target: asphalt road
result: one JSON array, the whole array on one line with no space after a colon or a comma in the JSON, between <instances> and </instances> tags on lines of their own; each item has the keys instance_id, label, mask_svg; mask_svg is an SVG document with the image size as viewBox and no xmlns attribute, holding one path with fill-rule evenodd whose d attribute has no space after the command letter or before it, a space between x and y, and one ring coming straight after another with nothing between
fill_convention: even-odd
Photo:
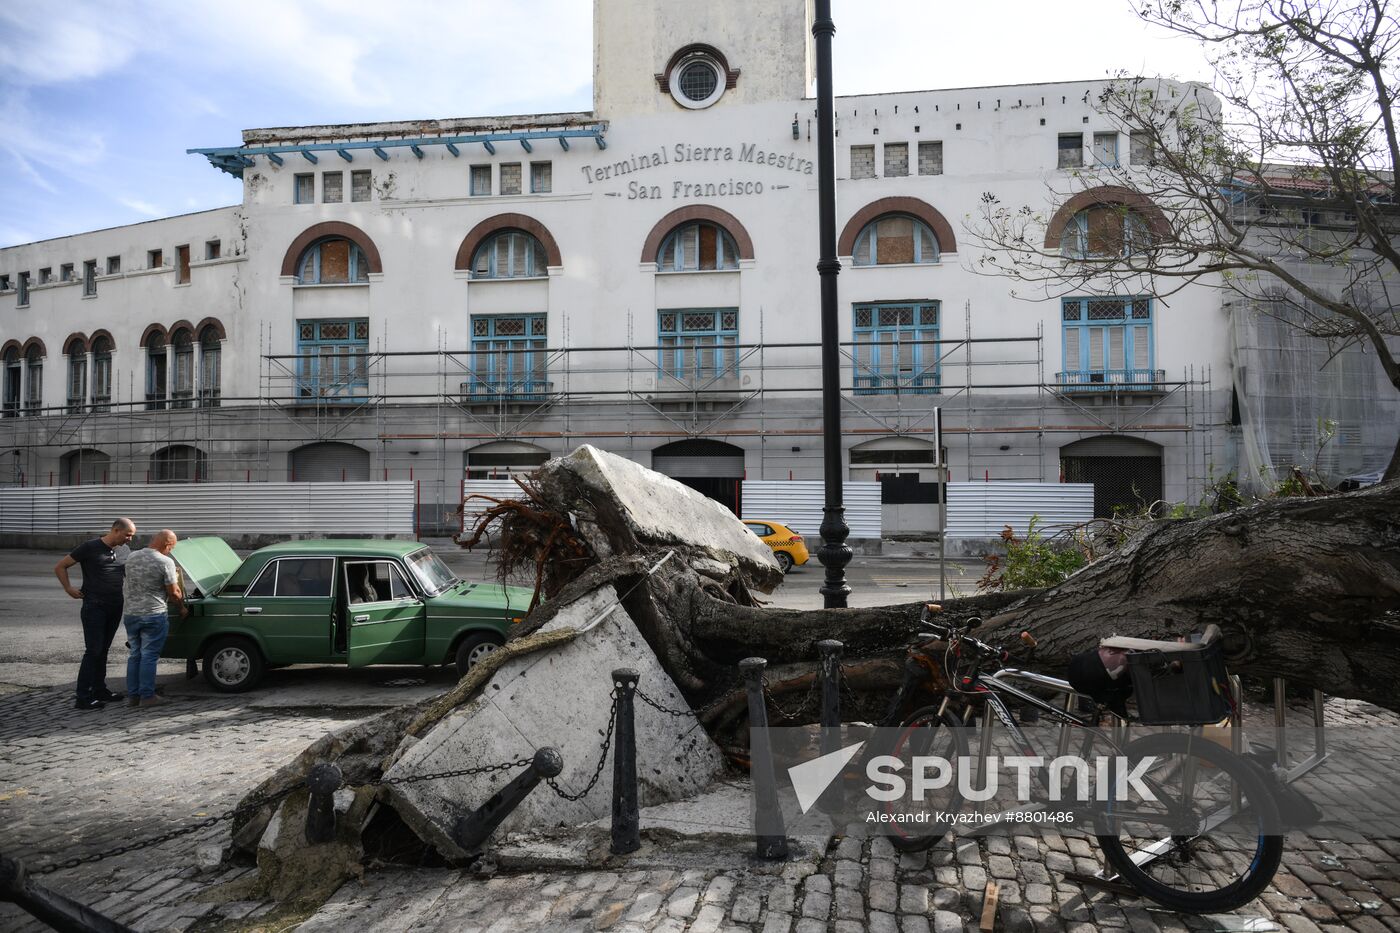
<instances>
[{"instance_id":1,"label":"asphalt road","mask_svg":"<svg viewBox=\"0 0 1400 933\"><path fill-rule=\"evenodd\" d=\"M79 602L64 594L51 570L64 553L59 551L5 550L6 581L0 603L0 694L28 688L72 684L82 653L82 639L78 616ZM929 559L858 556L847 569L853 607L911 602L938 595L938 565ZM420 686L429 692L451 685L451 671L395 667L351 671L339 668L316 668L314 674L300 667L270 672L261 693L281 685L300 693L306 688L316 694L307 702L351 702L365 683L396 683L408 678L427 681ZM793 608L820 608L823 568L814 560L792 571L771 598L775 605ZM476 580L494 579L486 552L466 553L447 539L429 541L460 577ZM168 690L196 693L208 691L202 680L185 682L183 662L162 662L161 673ZM951 591L970 593L981 570L976 561L949 563L948 576ZM118 632L109 661L109 686L120 691L126 667L122 633ZM76 567L71 572L76 583L82 575Z\"/></svg>"}]
</instances>

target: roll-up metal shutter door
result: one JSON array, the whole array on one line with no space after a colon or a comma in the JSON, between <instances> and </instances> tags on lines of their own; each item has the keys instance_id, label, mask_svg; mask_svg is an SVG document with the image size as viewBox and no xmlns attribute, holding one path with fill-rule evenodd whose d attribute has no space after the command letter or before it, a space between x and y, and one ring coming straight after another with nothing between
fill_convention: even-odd
<instances>
[{"instance_id":1,"label":"roll-up metal shutter door","mask_svg":"<svg viewBox=\"0 0 1400 933\"><path fill-rule=\"evenodd\" d=\"M744 458L742 454L730 456L681 456L659 455L653 457L653 469L668 476L674 477L742 479L744 474Z\"/></svg>"},{"instance_id":2,"label":"roll-up metal shutter door","mask_svg":"<svg viewBox=\"0 0 1400 933\"><path fill-rule=\"evenodd\" d=\"M292 452L290 478L299 482L321 482L366 481L370 480L370 455L368 451L350 444L336 443L317 443L298 448Z\"/></svg>"}]
</instances>

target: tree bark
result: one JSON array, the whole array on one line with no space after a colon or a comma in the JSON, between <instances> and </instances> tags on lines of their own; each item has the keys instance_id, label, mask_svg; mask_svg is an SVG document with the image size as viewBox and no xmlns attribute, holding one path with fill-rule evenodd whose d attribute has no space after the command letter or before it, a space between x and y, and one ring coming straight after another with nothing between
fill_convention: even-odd
<instances>
[{"instance_id":1,"label":"tree bark","mask_svg":"<svg viewBox=\"0 0 1400 933\"><path fill-rule=\"evenodd\" d=\"M1400 487L1398 483L1347 494L1268 502L1209 518L1155 523L1121 549L1050 589L985 595L945 601L940 619L985 618L976 635L984 641L1008 646L1021 663L1050 674L1062 674L1069 658L1110 635L1173 639L1215 623L1221 627L1230 670L1247 675L1286 677L1294 683L1400 710ZM845 719L878 719L901 681L906 648L915 632L922 603L863 609L801 611L739 604L732 592L735 582L711 579L692 569L683 555L647 577L644 570L660 555L617 555L599 562L537 611L541 618L554 607L607 581L617 585L624 607L667 670L719 741L736 740L746 721L736 662L751 655L768 659L768 683L778 706L791 707L810 695L816 664L815 643L825 637L843 641L850 693L843 702ZM817 719L816 703L806 702L796 716L772 713L775 722L787 724ZM1027 629L1040 645L1028 663L1017 635ZM521 629L532 632L539 622L534 616Z\"/></svg>"}]
</instances>

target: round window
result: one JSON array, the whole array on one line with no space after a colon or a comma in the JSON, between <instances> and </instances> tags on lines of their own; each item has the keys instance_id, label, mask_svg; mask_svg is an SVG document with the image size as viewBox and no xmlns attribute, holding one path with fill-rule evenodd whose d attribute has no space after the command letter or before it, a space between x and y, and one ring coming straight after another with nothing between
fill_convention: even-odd
<instances>
[{"instance_id":1,"label":"round window","mask_svg":"<svg viewBox=\"0 0 1400 933\"><path fill-rule=\"evenodd\" d=\"M680 63L671 73L670 88L672 96L680 105L689 109L702 109L715 103L723 94L725 87L720 66L709 55L697 54Z\"/></svg>"}]
</instances>

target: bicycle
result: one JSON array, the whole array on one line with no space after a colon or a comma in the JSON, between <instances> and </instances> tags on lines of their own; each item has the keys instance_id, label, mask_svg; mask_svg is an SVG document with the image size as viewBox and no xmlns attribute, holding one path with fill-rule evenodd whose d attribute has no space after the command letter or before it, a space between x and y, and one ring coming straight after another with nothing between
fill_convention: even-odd
<instances>
[{"instance_id":1,"label":"bicycle","mask_svg":"<svg viewBox=\"0 0 1400 933\"><path fill-rule=\"evenodd\" d=\"M1107 862L1121 880L1146 897L1170 909L1194 913L1229 911L1254 899L1271 881L1281 861L1282 841L1278 809L1266 775L1253 764L1192 729L1189 733L1157 733L1126 741L1128 720L1115 715L1113 731L1098 730L1107 710L1064 680L1005 665L1012 659L1009 649L984 643L968 634L981 620L939 625L928 617L937 604L927 604L921 617L918 635L910 647L906 679L890 708L889 721L911 696L943 680L941 700L902 719L894 745L884 749L902 761L928 754L947 761L968 761L968 733L980 714L983 726L981 756L990 755L991 715L1004 726L1019 753L1046 761L1012 715L1012 702L1060 725L1058 752L1063 757L1076 730L1083 732L1079 758L1089 762L1096 745L1109 754L1109 784L1136 773L1154 799L1083 801L1059 815L1087 819ZM954 824L952 818L935 822L932 832L910 831L893 819L891 841L900 851L920 850L940 841ZM1050 800L1063 799L1067 772L1044 765L1031 771ZM950 781L932 807L956 818L966 804L959 781ZM1046 810L1034 805L997 812L989 821L1022 817L1008 815ZM1031 691L1038 687L1066 695L1060 708ZM1036 640L1021 633L1033 659Z\"/></svg>"}]
</instances>

